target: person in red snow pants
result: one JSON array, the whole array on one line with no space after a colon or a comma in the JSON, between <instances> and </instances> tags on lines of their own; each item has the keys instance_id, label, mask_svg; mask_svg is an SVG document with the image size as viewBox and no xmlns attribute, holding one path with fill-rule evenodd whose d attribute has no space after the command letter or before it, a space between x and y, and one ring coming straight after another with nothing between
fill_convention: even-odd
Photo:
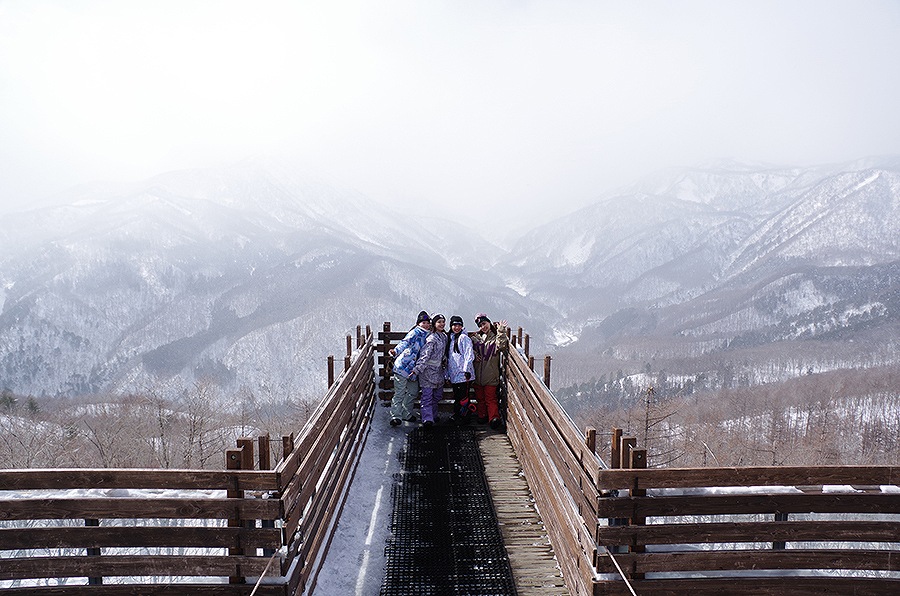
<instances>
[{"instance_id":1,"label":"person in red snow pants","mask_svg":"<svg viewBox=\"0 0 900 596\"><path fill-rule=\"evenodd\" d=\"M499 321L496 325L483 313L478 313L475 318L475 322L479 330L470 334L473 343L475 378L474 386L477 403L476 415L481 423L489 422L492 428L497 429L502 426L497 395L497 388L500 382L500 354L508 349L508 327L505 321Z\"/></svg>"}]
</instances>

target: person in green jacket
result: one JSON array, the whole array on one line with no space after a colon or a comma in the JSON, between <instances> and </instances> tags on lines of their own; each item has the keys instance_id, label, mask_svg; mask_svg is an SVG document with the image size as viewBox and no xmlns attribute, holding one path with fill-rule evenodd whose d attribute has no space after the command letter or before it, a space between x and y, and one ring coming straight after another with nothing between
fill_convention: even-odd
<instances>
[{"instance_id":1,"label":"person in green jacket","mask_svg":"<svg viewBox=\"0 0 900 596\"><path fill-rule=\"evenodd\" d=\"M490 422L491 429L499 429L502 425L498 401L497 391L500 381L500 354L508 349L508 327L505 320L501 320L496 324L492 323L485 313L480 313L475 316L475 321L478 331L470 333L475 357L474 364L475 376L474 387L477 404L476 414L481 423Z\"/></svg>"}]
</instances>

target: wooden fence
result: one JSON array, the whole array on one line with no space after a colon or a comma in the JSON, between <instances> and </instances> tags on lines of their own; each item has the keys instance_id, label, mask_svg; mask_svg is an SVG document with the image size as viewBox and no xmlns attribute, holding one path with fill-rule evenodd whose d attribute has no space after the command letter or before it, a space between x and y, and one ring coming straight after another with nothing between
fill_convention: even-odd
<instances>
[{"instance_id":1,"label":"wooden fence","mask_svg":"<svg viewBox=\"0 0 900 596\"><path fill-rule=\"evenodd\" d=\"M271 470L269 465L271 449L268 437L259 437L259 458L255 456L253 439L239 439L237 448L225 453L225 471L133 469L0 470L0 585L8 595L225 595L295 595L314 584L317 569L326 552L367 433L374 404L374 337L358 328L355 358L350 335L344 370L297 437L282 438L283 459Z\"/></svg>"},{"instance_id":2,"label":"wooden fence","mask_svg":"<svg viewBox=\"0 0 900 596\"><path fill-rule=\"evenodd\" d=\"M617 430L613 433L609 465L596 456L596 431L578 429L549 390L550 359L545 357L543 378L538 376L520 328L507 357L508 433L540 510L572 596L615 594L857 594L886 595L900 592L900 467L872 467L647 469L647 453ZM343 373L335 379L333 358L329 359L329 392L297 437L282 437L284 457L270 470L268 438L244 439L226 454L226 470L0 470L0 581L9 595L242 594L294 596L310 589L329 545L369 427L375 400L375 352L382 367L382 386L390 396L388 349L402 336L386 324L377 347L371 332L357 329L356 350L349 335ZM61 578L58 585L32 585L46 578Z\"/></svg>"},{"instance_id":3,"label":"wooden fence","mask_svg":"<svg viewBox=\"0 0 900 596\"><path fill-rule=\"evenodd\" d=\"M511 348L507 363L509 399L508 434L520 460L551 539L572 596L596 595L849 594L889 595L900 593L900 468L888 466L768 467L742 468L647 469L647 453L619 429L613 431L609 465L595 455L596 433L591 427L580 433L549 390L549 359L545 359L543 381L537 376L520 329L516 343L526 346L524 353Z\"/></svg>"}]
</instances>

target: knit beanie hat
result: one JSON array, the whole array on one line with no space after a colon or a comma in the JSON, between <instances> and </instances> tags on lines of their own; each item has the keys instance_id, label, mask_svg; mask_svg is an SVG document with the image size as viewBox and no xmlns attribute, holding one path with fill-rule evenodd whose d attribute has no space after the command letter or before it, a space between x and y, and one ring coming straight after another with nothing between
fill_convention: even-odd
<instances>
[{"instance_id":1,"label":"knit beanie hat","mask_svg":"<svg viewBox=\"0 0 900 596\"><path fill-rule=\"evenodd\" d=\"M463 320L460 316L456 315L452 315L450 319L450 326L452 327L453 325L459 323L457 324L464 325Z\"/></svg>"},{"instance_id":2,"label":"knit beanie hat","mask_svg":"<svg viewBox=\"0 0 900 596\"><path fill-rule=\"evenodd\" d=\"M430 318L426 311L423 310L418 314L416 323L417 325L425 321L430 321Z\"/></svg>"},{"instance_id":3,"label":"knit beanie hat","mask_svg":"<svg viewBox=\"0 0 900 596\"><path fill-rule=\"evenodd\" d=\"M443 314L435 314L432 318L432 323L434 323L438 321L439 320L446 320Z\"/></svg>"},{"instance_id":4,"label":"knit beanie hat","mask_svg":"<svg viewBox=\"0 0 900 596\"><path fill-rule=\"evenodd\" d=\"M480 326L484 321L491 322L487 315L484 313L479 313L475 315L475 321L476 325L480 327Z\"/></svg>"}]
</instances>

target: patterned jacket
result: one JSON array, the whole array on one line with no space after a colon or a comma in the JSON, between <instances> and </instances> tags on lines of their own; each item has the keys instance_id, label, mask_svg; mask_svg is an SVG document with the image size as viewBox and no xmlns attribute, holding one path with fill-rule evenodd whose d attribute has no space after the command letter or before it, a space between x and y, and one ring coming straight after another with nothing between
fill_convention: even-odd
<instances>
[{"instance_id":1,"label":"patterned jacket","mask_svg":"<svg viewBox=\"0 0 900 596\"><path fill-rule=\"evenodd\" d=\"M417 325L411 329L400 343L396 346L395 351L396 355L393 366L393 371L403 377L408 378L412 372L414 366L430 332Z\"/></svg>"},{"instance_id":2,"label":"patterned jacket","mask_svg":"<svg viewBox=\"0 0 900 596\"><path fill-rule=\"evenodd\" d=\"M448 342L448 360L447 377L451 383L463 383L469 380L474 380L475 376L473 364L474 360L474 355L472 342L464 327L458 337L457 346L458 352L454 347L455 334L451 333ZM470 375L468 380L465 375L467 371Z\"/></svg>"},{"instance_id":3,"label":"patterned jacket","mask_svg":"<svg viewBox=\"0 0 900 596\"><path fill-rule=\"evenodd\" d=\"M473 343L475 359L474 365L475 373L475 384L483 386L491 385L496 386L500 383L500 353L507 350L508 345L507 327L498 327L492 323L489 331L486 335L479 332L469 333Z\"/></svg>"},{"instance_id":4,"label":"patterned jacket","mask_svg":"<svg viewBox=\"0 0 900 596\"><path fill-rule=\"evenodd\" d=\"M428 336L426 342L419 355L412 372L417 376L421 387L443 387L446 367L445 356L448 338L446 332L433 331Z\"/></svg>"}]
</instances>

